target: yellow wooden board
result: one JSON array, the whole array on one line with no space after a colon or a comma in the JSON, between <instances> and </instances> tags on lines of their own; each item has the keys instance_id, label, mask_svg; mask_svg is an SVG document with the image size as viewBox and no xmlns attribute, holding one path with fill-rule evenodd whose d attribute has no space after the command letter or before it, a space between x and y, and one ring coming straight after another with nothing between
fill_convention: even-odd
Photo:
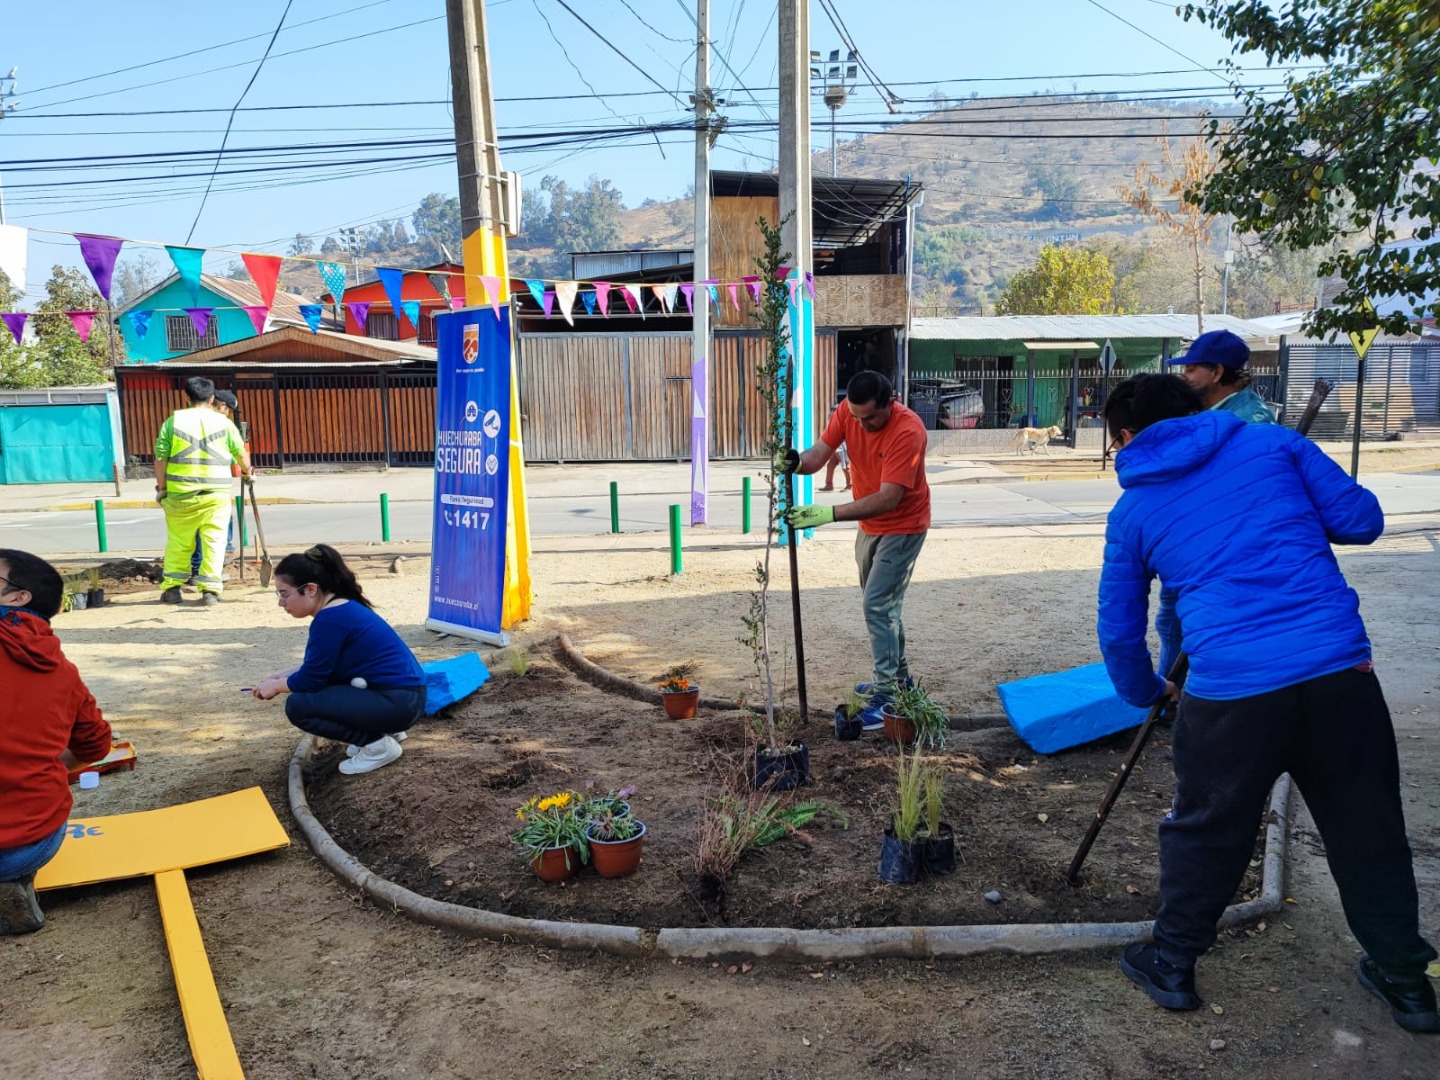
<instances>
[{"instance_id":1,"label":"yellow wooden board","mask_svg":"<svg viewBox=\"0 0 1440 1080\"><path fill-rule=\"evenodd\" d=\"M289 839L259 786L224 795L161 809L111 816L71 820L58 854L36 875L36 890L53 889L154 874L215 863L289 846Z\"/></svg>"},{"instance_id":2,"label":"yellow wooden board","mask_svg":"<svg viewBox=\"0 0 1440 1080\"><path fill-rule=\"evenodd\" d=\"M171 870L158 873L154 878L174 978L190 1045L199 1080L243 1080L243 1073L209 964L183 871Z\"/></svg>"}]
</instances>

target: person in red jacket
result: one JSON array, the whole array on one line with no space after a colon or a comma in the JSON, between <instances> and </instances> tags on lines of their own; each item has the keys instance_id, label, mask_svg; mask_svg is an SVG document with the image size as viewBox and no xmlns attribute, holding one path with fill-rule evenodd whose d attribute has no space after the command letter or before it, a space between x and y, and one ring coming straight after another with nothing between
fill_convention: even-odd
<instances>
[{"instance_id":1,"label":"person in red jacket","mask_svg":"<svg viewBox=\"0 0 1440 1080\"><path fill-rule=\"evenodd\" d=\"M37 871L53 858L61 844L72 803L68 777L70 769L102 759L111 749L111 730L73 664L65 657L49 623L62 604L63 580L51 564L27 552L0 548L0 686L5 690L0 696L0 935L37 931L45 922L32 885Z\"/></svg>"}]
</instances>

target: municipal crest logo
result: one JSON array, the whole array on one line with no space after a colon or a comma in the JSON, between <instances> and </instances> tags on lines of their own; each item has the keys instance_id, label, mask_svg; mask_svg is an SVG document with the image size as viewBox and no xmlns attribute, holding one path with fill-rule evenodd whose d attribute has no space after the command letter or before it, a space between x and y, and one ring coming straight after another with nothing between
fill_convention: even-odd
<instances>
[{"instance_id":1,"label":"municipal crest logo","mask_svg":"<svg viewBox=\"0 0 1440 1080\"><path fill-rule=\"evenodd\" d=\"M466 365L473 365L479 359L479 324L472 323L463 326L462 351L463 359Z\"/></svg>"}]
</instances>

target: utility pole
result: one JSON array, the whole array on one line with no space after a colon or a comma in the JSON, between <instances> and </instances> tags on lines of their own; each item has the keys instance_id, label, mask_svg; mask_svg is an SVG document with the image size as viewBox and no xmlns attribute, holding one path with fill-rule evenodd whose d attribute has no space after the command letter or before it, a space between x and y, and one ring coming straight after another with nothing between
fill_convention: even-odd
<instances>
[{"instance_id":1,"label":"utility pole","mask_svg":"<svg viewBox=\"0 0 1440 1080\"><path fill-rule=\"evenodd\" d=\"M0 122L9 113L15 111L18 102L13 97L17 84L17 67L12 67L7 75L0 78ZM3 191L3 184L0 184L0 225L6 224ZM24 282L12 283L23 292Z\"/></svg>"},{"instance_id":2,"label":"utility pole","mask_svg":"<svg viewBox=\"0 0 1440 1080\"><path fill-rule=\"evenodd\" d=\"M691 473L691 526L706 525L708 501L708 396L710 343L710 304L707 285L699 284L710 278L710 113L715 104L709 81L709 0L697 0L696 90L691 100L694 104L696 125L694 199L694 278L697 283L693 310Z\"/></svg>"}]
</instances>

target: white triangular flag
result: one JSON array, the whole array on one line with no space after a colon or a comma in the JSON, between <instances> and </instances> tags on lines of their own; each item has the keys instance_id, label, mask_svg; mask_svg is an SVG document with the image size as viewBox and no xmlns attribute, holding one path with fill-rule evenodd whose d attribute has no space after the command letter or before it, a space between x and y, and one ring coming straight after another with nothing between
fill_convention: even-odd
<instances>
[{"instance_id":1,"label":"white triangular flag","mask_svg":"<svg viewBox=\"0 0 1440 1080\"><path fill-rule=\"evenodd\" d=\"M569 325L574 326L572 310L578 291L579 283L575 281L557 281L554 286L555 297L558 302L563 316Z\"/></svg>"}]
</instances>

